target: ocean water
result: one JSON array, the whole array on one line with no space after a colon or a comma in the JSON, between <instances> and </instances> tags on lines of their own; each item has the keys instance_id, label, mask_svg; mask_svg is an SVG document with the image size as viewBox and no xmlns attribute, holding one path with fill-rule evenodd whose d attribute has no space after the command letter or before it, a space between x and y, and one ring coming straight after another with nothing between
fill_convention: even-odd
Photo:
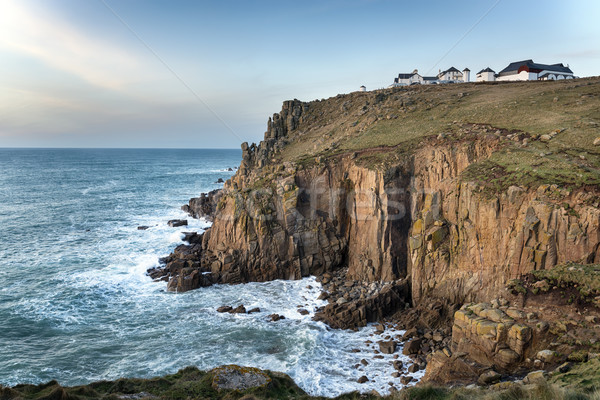
<instances>
[{"instance_id":1,"label":"ocean water","mask_svg":"<svg viewBox=\"0 0 600 400\"><path fill-rule=\"evenodd\" d=\"M54 379L65 385L85 384L93 381L123 377L149 377L171 373L190 364L205 369L232 363L286 372L307 392L314 395L333 396L353 390L388 392L392 381L396 388L403 386L392 376L392 354L374 360L377 337L373 325L356 332L334 330L312 320L312 312L325 303L317 299L321 286L312 278L295 281L279 281L232 286L220 285L180 294L167 293L165 282L152 282L145 272L182 241L182 231L201 231L210 225L205 221L188 218L190 226L172 229L165 223L170 219L188 217L179 209L189 198L222 186L215 181L233 175L226 169L238 166L242 152L236 150L0 149L0 384L39 383ZM249 315L219 314L215 309L222 305L236 306L243 303L247 308L260 307L261 312ZM285 314L286 320L267 322L270 313ZM311 315L303 316L296 311L299 305L310 311ZM364 374L370 379L365 385L355 381ZM399 358L408 368L409 360L400 354ZM355 368L362 358L370 364ZM149 225L149 230L137 230L138 225Z\"/></svg>"}]
</instances>

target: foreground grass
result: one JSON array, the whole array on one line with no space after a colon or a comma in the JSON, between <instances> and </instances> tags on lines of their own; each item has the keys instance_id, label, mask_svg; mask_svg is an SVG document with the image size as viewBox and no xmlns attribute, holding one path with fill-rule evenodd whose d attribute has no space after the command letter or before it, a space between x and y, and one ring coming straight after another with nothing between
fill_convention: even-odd
<instances>
[{"instance_id":1,"label":"foreground grass","mask_svg":"<svg viewBox=\"0 0 600 400\"><path fill-rule=\"evenodd\" d=\"M268 372L272 379L271 384L265 388L247 390L242 392L229 390L217 391L211 385L213 375L209 372L201 371L194 367L188 367L174 374L150 379L120 379L116 381L103 381L75 387L62 387L55 381L40 385L19 385L12 388L0 388L0 400L19 399L30 400L81 400L104 399L110 400L129 399L225 399L229 400L278 399L296 399L305 400L326 398L309 396L286 375L278 373ZM464 400L470 399L493 400L516 400L520 399L541 400L600 400L600 359L593 359L586 363L577 364L569 373L556 375L547 383L539 385L523 385L515 383L497 390L486 388L443 388L427 386L410 388L383 398L390 400ZM354 392L337 397L338 400L365 400L381 398L375 394L361 394Z\"/></svg>"}]
</instances>

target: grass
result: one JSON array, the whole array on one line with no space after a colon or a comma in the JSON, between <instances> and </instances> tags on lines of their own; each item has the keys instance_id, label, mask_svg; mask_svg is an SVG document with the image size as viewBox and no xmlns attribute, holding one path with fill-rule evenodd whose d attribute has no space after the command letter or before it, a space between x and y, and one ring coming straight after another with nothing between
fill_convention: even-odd
<instances>
[{"instance_id":1,"label":"grass","mask_svg":"<svg viewBox=\"0 0 600 400\"><path fill-rule=\"evenodd\" d=\"M48 400L55 399L83 400L106 399L121 399L125 396L138 399L209 399L238 400L281 399L322 400L326 398L309 396L286 375L267 371L272 380L266 388L251 389L244 391L225 390L217 391L211 385L213 377L211 371L205 372L193 367L186 367L175 374L149 379L121 379L114 381L103 381L75 387L62 387L55 381L39 385L19 385L12 388L0 387L0 399ZM516 383L507 388L496 390L488 388L443 388L425 385L406 389L382 398L391 400L465 400L469 399L492 400L600 400L600 362L598 358L587 362L575 365L570 372L554 376L548 384L524 386ZM368 400L381 398L375 394L362 394L354 392L335 397L338 400Z\"/></svg>"},{"instance_id":2,"label":"grass","mask_svg":"<svg viewBox=\"0 0 600 400\"><path fill-rule=\"evenodd\" d=\"M297 129L288 134L288 143L277 156L281 160L295 161L306 167L314 166L315 158L330 159L358 152L356 162L372 169L384 169L408 156L430 139L446 132L454 138L462 126L471 125L487 126L511 132L519 132L529 140L528 144L505 139L489 159L474 163L464 174L463 179L477 182L490 192L501 191L514 184L526 187L542 184L556 184L562 187L584 186L600 186L600 146L593 146L594 139L600 136L600 78L588 78L569 81L444 85L398 88L341 95L322 101L311 101ZM555 131L560 132L549 141L539 141L540 136Z\"/></svg>"},{"instance_id":3,"label":"grass","mask_svg":"<svg viewBox=\"0 0 600 400\"><path fill-rule=\"evenodd\" d=\"M577 288L582 297L594 297L600 295L600 264L588 264L566 263L568 264L559 265L547 270L532 271L532 275L538 280L547 280L551 286L573 286Z\"/></svg>"}]
</instances>

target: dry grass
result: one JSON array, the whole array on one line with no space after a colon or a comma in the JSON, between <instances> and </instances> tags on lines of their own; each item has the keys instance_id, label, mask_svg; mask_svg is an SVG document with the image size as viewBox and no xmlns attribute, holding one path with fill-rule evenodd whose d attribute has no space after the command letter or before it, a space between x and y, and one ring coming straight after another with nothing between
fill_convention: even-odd
<instances>
[{"instance_id":1,"label":"dry grass","mask_svg":"<svg viewBox=\"0 0 600 400\"><path fill-rule=\"evenodd\" d=\"M522 132L530 140L527 145L506 140L503 148L493 154L486 165L474 165L464 176L485 186L489 180L489 166L498 166L506 171L503 178L492 183L492 190L502 190L511 184L526 186L542 183L556 184L563 186L600 185L600 146L593 146L594 139L600 136L600 77L579 80L550 82L527 82L492 84L461 84L399 88L337 96L326 100L309 103L309 109L303 116L299 128L290 134L288 143L279 155L280 159L310 164L318 155L325 158L356 152L362 153L356 160L372 168L384 168L409 154L425 139L443 133L454 133L463 126L469 124L485 125L505 130ZM551 140L545 143L537 138L556 130L561 131Z\"/></svg>"}]
</instances>

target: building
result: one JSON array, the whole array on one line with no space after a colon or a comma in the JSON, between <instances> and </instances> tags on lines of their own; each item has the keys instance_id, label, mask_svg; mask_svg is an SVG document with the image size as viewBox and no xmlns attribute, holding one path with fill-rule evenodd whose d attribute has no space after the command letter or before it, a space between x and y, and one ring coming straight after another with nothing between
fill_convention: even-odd
<instances>
[{"instance_id":1,"label":"building","mask_svg":"<svg viewBox=\"0 0 600 400\"><path fill-rule=\"evenodd\" d=\"M443 72L442 71L436 76L429 77L427 76L421 76L416 68L412 73L400 73L397 78L394 79L394 83L388 87L408 86L418 84L435 84L453 82L459 82L468 81L469 79L470 70L466 68L461 72L452 66L451 68Z\"/></svg>"},{"instance_id":2,"label":"building","mask_svg":"<svg viewBox=\"0 0 600 400\"><path fill-rule=\"evenodd\" d=\"M437 76L438 80L442 82L462 82L464 81L463 77L463 73L454 67L452 67L444 71L440 70ZM464 70L468 71L470 70L466 69Z\"/></svg>"},{"instance_id":3,"label":"building","mask_svg":"<svg viewBox=\"0 0 600 400\"><path fill-rule=\"evenodd\" d=\"M398 74L398 77L394 79L394 84L391 86L409 86L415 84L419 84L423 83L423 77L417 72L419 71L415 69L412 73L402 73Z\"/></svg>"},{"instance_id":4,"label":"building","mask_svg":"<svg viewBox=\"0 0 600 400\"><path fill-rule=\"evenodd\" d=\"M562 63L549 65L535 63L530 59L528 60L520 61L511 63L496 75L496 80L501 81L516 81L539 80L550 80L573 79L574 77L572 70L568 66L564 66Z\"/></svg>"},{"instance_id":5,"label":"building","mask_svg":"<svg viewBox=\"0 0 600 400\"><path fill-rule=\"evenodd\" d=\"M465 68L462 72L462 81L465 82L469 82L470 80L470 70L467 68Z\"/></svg>"},{"instance_id":6,"label":"building","mask_svg":"<svg viewBox=\"0 0 600 400\"><path fill-rule=\"evenodd\" d=\"M495 81L495 77L496 75L495 71L488 67L476 73L476 81L478 82L482 82Z\"/></svg>"},{"instance_id":7,"label":"building","mask_svg":"<svg viewBox=\"0 0 600 400\"><path fill-rule=\"evenodd\" d=\"M366 92L366 86L362 85L361 87L360 85L359 91L362 92Z\"/></svg>"}]
</instances>

